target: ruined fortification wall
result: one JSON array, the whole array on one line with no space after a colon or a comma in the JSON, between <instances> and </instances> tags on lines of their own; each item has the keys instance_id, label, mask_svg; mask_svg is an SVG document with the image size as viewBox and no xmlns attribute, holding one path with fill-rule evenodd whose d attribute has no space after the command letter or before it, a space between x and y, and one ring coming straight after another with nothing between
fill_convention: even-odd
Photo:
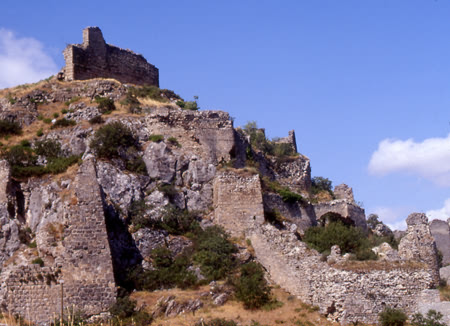
<instances>
[{"instance_id":1,"label":"ruined fortification wall","mask_svg":"<svg viewBox=\"0 0 450 326\"><path fill-rule=\"evenodd\" d=\"M156 67L148 63L142 55L138 55L131 51L118 48L105 43L101 30L97 27L89 27L83 30L83 43L68 45L63 53L66 63L64 74L65 80L83 80L102 77L116 79L123 83L129 83L141 85L145 84L150 85L159 86L159 72Z\"/></svg>"},{"instance_id":2,"label":"ruined fortification wall","mask_svg":"<svg viewBox=\"0 0 450 326\"><path fill-rule=\"evenodd\" d=\"M56 256L51 256L51 249L40 248L42 242L38 242L38 249L45 262L45 266L29 265L31 258L28 258L30 249L26 249L18 255L25 257L7 266L1 276L2 287L0 293L0 303L5 310L14 314L19 314L24 317L32 316L33 321L41 323L50 321L54 315L58 315L60 310L60 282L64 281L64 304L65 308L72 307L89 315L96 314L105 311L115 302L116 292L111 255L103 210L102 198L96 176L94 157L87 157L80 167L72 189L75 195L70 206L66 208L60 219L64 226L62 242L50 247L57 251Z\"/></svg>"},{"instance_id":3,"label":"ruined fortification wall","mask_svg":"<svg viewBox=\"0 0 450 326\"><path fill-rule=\"evenodd\" d=\"M214 180L213 191L214 195L215 223L222 225L224 228L234 236L239 237L249 232L249 229L264 223L264 211L261 185L259 175L253 175L237 174L233 172L225 172L217 174Z\"/></svg>"},{"instance_id":4,"label":"ruined fortification wall","mask_svg":"<svg viewBox=\"0 0 450 326\"><path fill-rule=\"evenodd\" d=\"M418 298L423 290L430 288L434 282L430 271L422 265L406 263L388 266L383 269L350 270L334 267L325 262L321 261L321 257L316 251L309 249L290 232L278 230L269 224L265 224L258 232L254 232L249 236L257 258L268 271L272 279L278 284L292 294L297 296L304 301L320 308L320 312L326 315L331 319L339 321L345 325L354 322L377 323L378 315L386 306L397 307L403 309L410 314L416 311Z\"/></svg>"},{"instance_id":5,"label":"ruined fortification wall","mask_svg":"<svg viewBox=\"0 0 450 326\"><path fill-rule=\"evenodd\" d=\"M241 175L235 171L226 171L217 175L214 181L214 196L215 222L223 226L234 236L250 238L256 257L269 273L272 280L292 294L297 296L304 301L319 307L321 312L331 319L347 324L355 322L376 323L380 312L387 306L398 307L411 314L416 311L422 291L431 288L434 284L434 268L420 258L415 262L408 260L396 262L376 262L372 265L354 266L350 262L338 261L330 264L322 260L318 252L309 248L297 238L296 228L287 227L286 230L280 230L268 223L264 223L262 194L258 175ZM425 236L421 229L411 228L409 232Z\"/></svg>"},{"instance_id":6,"label":"ruined fortification wall","mask_svg":"<svg viewBox=\"0 0 450 326\"><path fill-rule=\"evenodd\" d=\"M345 199L340 199L332 201L313 204L314 208L315 214L318 220L323 216L328 213L335 213L340 215L345 219L350 219L356 227L360 227L364 230L367 230L367 226L364 209L358 206L352 201Z\"/></svg>"}]
</instances>

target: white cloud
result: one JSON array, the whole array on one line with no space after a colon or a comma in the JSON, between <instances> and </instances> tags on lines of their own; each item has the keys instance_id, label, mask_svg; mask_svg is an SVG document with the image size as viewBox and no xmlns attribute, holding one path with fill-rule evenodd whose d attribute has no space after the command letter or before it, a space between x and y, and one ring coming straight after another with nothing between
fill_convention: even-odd
<instances>
[{"instance_id":1,"label":"white cloud","mask_svg":"<svg viewBox=\"0 0 450 326\"><path fill-rule=\"evenodd\" d=\"M438 219L441 220L448 221L446 220L450 218L450 198L444 202L444 206L442 208L434 210L430 210L426 212L426 214L430 220Z\"/></svg>"},{"instance_id":2,"label":"white cloud","mask_svg":"<svg viewBox=\"0 0 450 326\"><path fill-rule=\"evenodd\" d=\"M0 28L0 89L26 83L39 81L52 75L58 71L57 66L51 57L45 53L42 43L35 39L31 38L19 38L11 31L6 29Z\"/></svg>"},{"instance_id":3,"label":"white cloud","mask_svg":"<svg viewBox=\"0 0 450 326\"><path fill-rule=\"evenodd\" d=\"M381 221L382 221L392 229L390 230L406 230L406 219L408 212L411 212L409 208L403 207L391 208L393 207L376 207L373 212L378 215Z\"/></svg>"},{"instance_id":4,"label":"white cloud","mask_svg":"<svg viewBox=\"0 0 450 326\"><path fill-rule=\"evenodd\" d=\"M404 141L400 140L386 139L380 142L377 150L373 153L368 167L369 173L377 175L384 175L394 172L405 172L428 179L441 186L450 186L450 134L445 138L430 138L419 143L409 139Z\"/></svg>"}]
</instances>

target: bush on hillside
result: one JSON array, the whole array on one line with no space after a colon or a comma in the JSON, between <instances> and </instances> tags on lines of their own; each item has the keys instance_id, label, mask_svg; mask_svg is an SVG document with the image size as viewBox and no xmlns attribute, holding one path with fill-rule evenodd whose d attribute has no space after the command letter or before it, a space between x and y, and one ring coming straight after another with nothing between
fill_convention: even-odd
<instances>
[{"instance_id":1,"label":"bush on hillside","mask_svg":"<svg viewBox=\"0 0 450 326\"><path fill-rule=\"evenodd\" d=\"M134 146L136 142L132 133L130 129L125 125L118 121L115 121L103 126L97 130L89 146L96 152L99 157L108 159L120 157L119 152L128 149L129 147Z\"/></svg>"},{"instance_id":2,"label":"bush on hillside","mask_svg":"<svg viewBox=\"0 0 450 326\"><path fill-rule=\"evenodd\" d=\"M56 120L54 124L51 127L51 129L62 128L76 125L76 121L74 120L67 119L65 118L61 118L63 119Z\"/></svg>"},{"instance_id":3,"label":"bush on hillside","mask_svg":"<svg viewBox=\"0 0 450 326\"><path fill-rule=\"evenodd\" d=\"M322 191L326 191L332 193L332 180L331 182L328 178L320 177L314 177L311 181L311 191L313 194L317 194Z\"/></svg>"},{"instance_id":4,"label":"bush on hillside","mask_svg":"<svg viewBox=\"0 0 450 326\"><path fill-rule=\"evenodd\" d=\"M357 260L362 260L377 259L377 256L371 251L372 244L362 230L353 226L345 225L340 221L333 221L324 227L318 226L307 229L303 238L303 241L307 243L308 245L322 253L329 252L333 245L338 245L340 248L342 253L353 253L356 257Z\"/></svg>"},{"instance_id":5,"label":"bush on hillside","mask_svg":"<svg viewBox=\"0 0 450 326\"><path fill-rule=\"evenodd\" d=\"M195 231L199 226L197 221L197 217L195 213L185 209L181 209L174 205L168 204L170 205L165 206L163 215L161 219L161 227L171 234L178 235L182 235L191 232Z\"/></svg>"},{"instance_id":6,"label":"bush on hillside","mask_svg":"<svg viewBox=\"0 0 450 326\"><path fill-rule=\"evenodd\" d=\"M407 316L402 310L388 307L386 307L379 315L379 321L381 325L382 326L404 326L406 322L407 318Z\"/></svg>"},{"instance_id":7,"label":"bush on hillside","mask_svg":"<svg viewBox=\"0 0 450 326\"><path fill-rule=\"evenodd\" d=\"M434 310L429 310L426 315L427 316L423 316L421 313L417 313L412 316L411 323L412 326L446 326L446 325L443 321L442 323L443 314Z\"/></svg>"},{"instance_id":8,"label":"bush on hillside","mask_svg":"<svg viewBox=\"0 0 450 326\"><path fill-rule=\"evenodd\" d=\"M1 137L9 135L19 135L22 133L22 129L18 123L16 122L12 122L8 120L0 119L0 137Z\"/></svg>"},{"instance_id":9,"label":"bush on hillside","mask_svg":"<svg viewBox=\"0 0 450 326\"><path fill-rule=\"evenodd\" d=\"M195 253L193 257L194 262L198 263L203 274L207 279L209 281L216 280L224 278L229 271L234 267L233 253L237 252L235 246L229 241L228 234L221 227L213 226L203 230L199 228L196 233L194 239L194 247Z\"/></svg>"},{"instance_id":10,"label":"bush on hillside","mask_svg":"<svg viewBox=\"0 0 450 326\"><path fill-rule=\"evenodd\" d=\"M270 295L271 291L264 277L264 271L259 263L251 262L241 266L240 276L235 285L236 291L236 298L244 303L244 307L247 309L257 309L270 302Z\"/></svg>"},{"instance_id":11,"label":"bush on hillside","mask_svg":"<svg viewBox=\"0 0 450 326\"><path fill-rule=\"evenodd\" d=\"M95 102L98 104L98 108L99 112L104 114L107 113L108 113L116 109L115 104L113 99L108 98L96 96L95 98Z\"/></svg>"}]
</instances>

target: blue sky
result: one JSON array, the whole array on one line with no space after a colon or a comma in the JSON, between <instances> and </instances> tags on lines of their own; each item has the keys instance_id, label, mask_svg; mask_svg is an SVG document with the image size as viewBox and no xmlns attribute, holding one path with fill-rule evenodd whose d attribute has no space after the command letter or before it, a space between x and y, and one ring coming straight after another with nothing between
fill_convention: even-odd
<instances>
[{"instance_id":1,"label":"blue sky","mask_svg":"<svg viewBox=\"0 0 450 326\"><path fill-rule=\"evenodd\" d=\"M236 127L254 119L271 137L287 135L288 130L296 129L298 150L310 158L313 176L326 176L336 185L343 182L353 187L356 200L363 202L367 214L376 212L386 222L393 226L401 226L409 213L416 211L444 219L450 218L450 5L450 1L434 0L391 0L201 1L48 1L1 0L0 5L0 88L44 78L58 71L64 64L61 52L68 43L81 43L81 30L87 26L100 26L107 42L142 54L160 69L160 87L174 90L188 100L198 94L201 109L218 109L228 111L235 119Z\"/></svg>"}]
</instances>

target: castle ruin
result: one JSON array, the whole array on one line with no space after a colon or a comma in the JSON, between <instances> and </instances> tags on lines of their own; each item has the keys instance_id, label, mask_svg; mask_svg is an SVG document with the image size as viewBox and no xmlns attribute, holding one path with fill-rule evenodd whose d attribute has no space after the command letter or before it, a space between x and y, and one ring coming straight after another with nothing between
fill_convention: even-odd
<instances>
[{"instance_id":1,"label":"castle ruin","mask_svg":"<svg viewBox=\"0 0 450 326\"><path fill-rule=\"evenodd\" d=\"M159 70L153 65L149 63L142 55L107 44L99 27L88 27L83 30L83 44L69 44L63 52L66 64L65 69L59 74L59 78L67 81L78 80L83 80L95 78L112 78L124 83L129 83L139 85L151 85L159 87Z\"/></svg>"}]
</instances>

